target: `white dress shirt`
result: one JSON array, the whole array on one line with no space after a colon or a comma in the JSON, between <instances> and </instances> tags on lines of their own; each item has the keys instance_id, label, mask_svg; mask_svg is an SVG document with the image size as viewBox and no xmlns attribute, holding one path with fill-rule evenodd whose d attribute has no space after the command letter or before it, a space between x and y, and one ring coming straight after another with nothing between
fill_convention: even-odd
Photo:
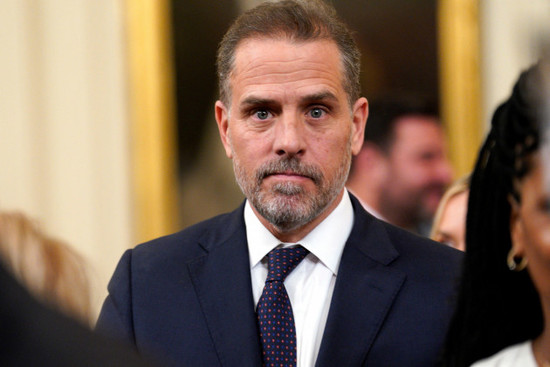
<instances>
[{"instance_id":1,"label":"white dress shirt","mask_svg":"<svg viewBox=\"0 0 550 367\"><path fill-rule=\"evenodd\" d=\"M537 363L532 348L532 341L527 341L506 348L492 356L477 362L472 365L472 367L537 367Z\"/></svg>"},{"instance_id":2,"label":"white dress shirt","mask_svg":"<svg viewBox=\"0 0 550 367\"><path fill-rule=\"evenodd\" d=\"M354 217L352 203L346 190L339 204L328 217L298 243L310 252L306 257L287 277L284 282L292 306L295 323L297 342L297 367L314 366L319 350L327 318L338 269L344 246L352 230ZM247 200L245 207L244 215L250 259L253 295L256 307L261 296L267 275L267 254L279 245L288 246L297 245L293 243L282 243L262 225Z\"/></svg>"}]
</instances>

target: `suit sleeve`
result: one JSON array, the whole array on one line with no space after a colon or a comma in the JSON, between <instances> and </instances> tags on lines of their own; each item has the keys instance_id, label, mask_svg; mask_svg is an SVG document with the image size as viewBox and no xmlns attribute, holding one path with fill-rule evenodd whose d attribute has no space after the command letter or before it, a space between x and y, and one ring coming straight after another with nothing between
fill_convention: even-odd
<instances>
[{"instance_id":1,"label":"suit sleeve","mask_svg":"<svg viewBox=\"0 0 550 367\"><path fill-rule=\"evenodd\" d=\"M130 344L135 345L135 341L133 324L132 301L132 292L131 281L132 277L131 268L132 250L127 250L122 256L108 285L108 295L103 304L96 326L96 330L100 333L110 336Z\"/></svg>"}]
</instances>

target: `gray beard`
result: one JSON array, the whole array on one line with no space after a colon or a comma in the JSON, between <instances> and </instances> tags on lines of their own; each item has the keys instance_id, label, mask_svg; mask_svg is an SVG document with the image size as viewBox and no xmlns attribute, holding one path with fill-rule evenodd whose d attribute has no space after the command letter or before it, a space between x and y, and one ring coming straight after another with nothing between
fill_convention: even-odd
<instances>
[{"instance_id":1,"label":"gray beard","mask_svg":"<svg viewBox=\"0 0 550 367\"><path fill-rule=\"evenodd\" d=\"M286 156L280 159L268 162L259 167L252 179L247 176L238 159L234 156L233 163L236 180L242 191L251 204L258 212L262 216L280 232L288 232L303 226L317 218L337 197L345 185L349 172L351 160L351 143L349 141L345 158L339 167L332 182L327 182L320 169L315 166L302 163L294 156ZM293 182L282 182L274 185L262 192L261 185L264 179L272 173L290 171L310 178L317 188L317 192L308 192L300 185Z\"/></svg>"}]
</instances>

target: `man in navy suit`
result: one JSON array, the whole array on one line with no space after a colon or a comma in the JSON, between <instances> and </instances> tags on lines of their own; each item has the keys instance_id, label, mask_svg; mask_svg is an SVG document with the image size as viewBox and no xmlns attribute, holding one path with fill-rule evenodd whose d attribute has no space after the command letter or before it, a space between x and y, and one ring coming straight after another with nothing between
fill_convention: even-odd
<instances>
[{"instance_id":1,"label":"man in navy suit","mask_svg":"<svg viewBox=\"0 0 550 367\"><path fill-rule=\"evenodd\" d=\"M372 218L344 188L352 156L361 149L368 110L367 100L359 95L359 52L346 26L337 18L333 9L321 1L294 0L264 3L239 17L223 38L218 53L220 100L215 103L215 114L225 152L233 162L236 179L247 199L237 210L195 225L179 233L143 244L124 254L109 285L109 291L96 328L132 343L141 351L159 356L169 366L250 366L271 365L266 360L266 338L261 338L257 308L271 267L267 259L280 248L304 247L309 253L284 280L284 288L291 305L292 330L289 334L296 357L277 365L300 366L430 366L436 363L452 311L451 298L460 260L458 252Z\"/></svg>"}]
</instances>

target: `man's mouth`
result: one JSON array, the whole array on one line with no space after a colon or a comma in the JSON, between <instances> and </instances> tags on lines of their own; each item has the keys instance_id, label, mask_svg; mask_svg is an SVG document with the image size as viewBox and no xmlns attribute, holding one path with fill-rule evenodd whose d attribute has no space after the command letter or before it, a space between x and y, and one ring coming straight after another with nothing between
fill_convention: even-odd
<instances>
[{"instance_id":1,"label":"man's mouth","mask_svg":"<svg viewBox=\"0 0 550 367\"><path fill-rule=\"evenodd\" d=\"M313 166L300 163L299 160L287 159L268 163L260 168L257 174L258 181L260 184L263 180L271 177L276 180L287 181L304 182L307 180L313 181L316 185L321 181L322 175L319 170Z\"/></svg>"},{"instance_id":2,"label":"man's mouth","mask_svg":"<svg viewBox=\"0 0 550 367\"><path fill-rule=\"evenodd\" d=\"M271 176L273 175L278 176L297 176L309 178L309 177L301 173L296 172L292 171L282 171L278 172L274 172L268 174Z\"/></svg>"},{"instance_id":3,"label":"man's mouth","mask_svg":"<svg viewBox=\"0 0 550 367\"><path fill-rule=\"evenodd\" d=\"M283 172L274 172L267 174L265 178L270 177L287 180L298 181L307 179L311 180L311 177L305 175L300 173L289 171L285 171Z\"/></svg>"}]
</instances>

